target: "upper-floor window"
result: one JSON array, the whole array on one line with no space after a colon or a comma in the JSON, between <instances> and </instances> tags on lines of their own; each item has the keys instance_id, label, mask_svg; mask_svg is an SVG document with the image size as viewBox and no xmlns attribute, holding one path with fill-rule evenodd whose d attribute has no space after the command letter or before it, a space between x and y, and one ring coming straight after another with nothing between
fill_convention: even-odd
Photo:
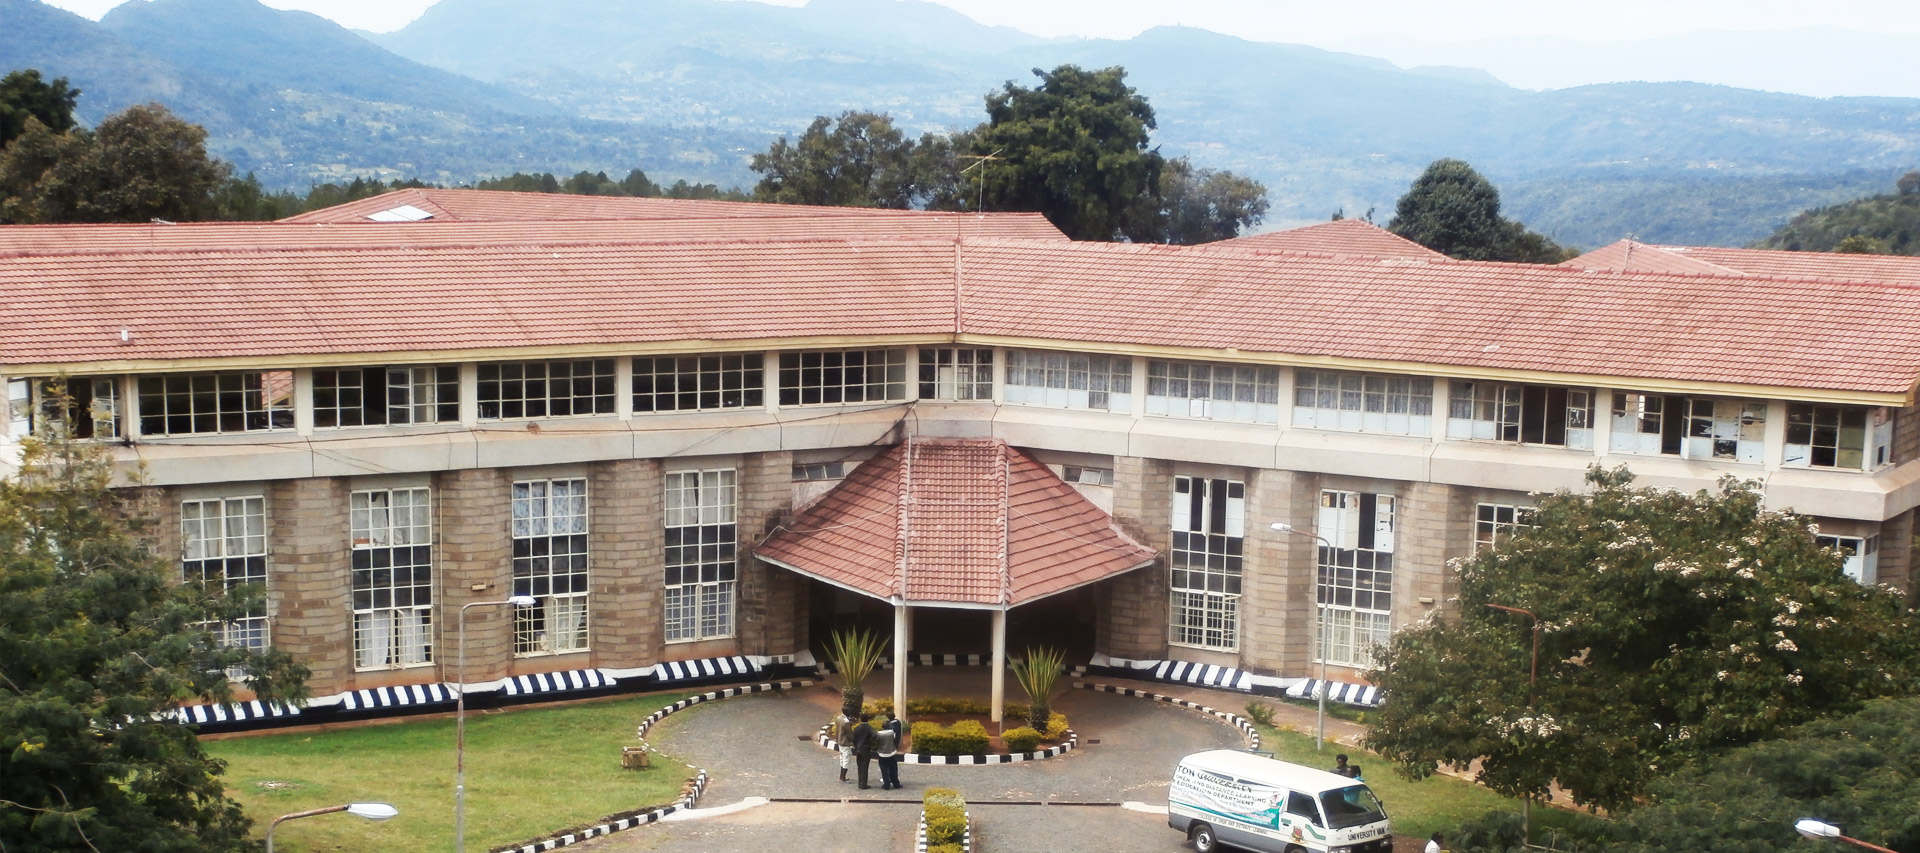
<instances>
[{"instance_id":1,"label":"upper-floor window","mask_svg":"<svg viewBox=\"0 0 1920 853\"><path fill-rule=\"evenodd\" d=\"M365 670L423 665L433 661L433 615L434 593L431 501L427 487L359 491L351 493L349 514L351 586L355 667Z\"/></svg>"},{"instance_id":2,"label":"upper-floor window","mask_svg":"<svg viewBox=\"0 0 1920 853\"><path fill-rule=\"evenodd\" d=\"M185 581L231 590L245 584L266 585L268 553L263 497L257 496L183 501L181 519L182 545L182 573ZM203 626L215 635L223 645L263 650L268 642L267 609L263 598L240 618L224 623L208 623Z\"/></svg>"},{"instance_id":3,"label":"upper-floor window","mask_svg":"<svg viewBox=\"0 0 1920 853\"><path fill-rule=\"evenodd\" d=\"M1148 363L1147 415L1277 424L1279 416L1279 367L1156 360Z\"/></svg>"},{"instance_id":4,"label":"upper-floor window","mask_svg":"<svg viewBox=\"0 0 1920 853\"><path fill-rule=\"evenodd\" d=\"M1007 403L1127 413L1132 409L1132 361L1125 357L1070 353L1014 350L1008 352L1003 397Z\"/></svg>"},{"instance_id":5,"label":"upper-floor window","mask_svg":"<svg viewBox=\"0 0 1920 853\"><path fill-rule=\"evenodd\" d=\"M1298 427L1413 435L1430 435L1433 400L1432 378L1422 377L1302 369L1295 372L1295 396L1291 423Z\"/></svg>"},{"instance_id":6,"label":"upper-floor window","mask_svg":"<svg viewBox=\"0 0 1920 853\"><path fill-rule=\"evenodd\" d=\"M137 386L140 433L150 436L239 433L292 428L293 424L293 379L290 371L150 375L137 377Z\"/></svg>"},{"instance_id":7,"label":"upper-floor window","mask_svg":"<svg viewBox=\"0 0 1920 853\"><path fill-rule=\"evenodd\" d=\"M698 411L763 407L764 395L763 355L753 354L640 357L634 359L632 381L634 412Z\"/></svg>"},{"instance_id":8,"label":"upper-floor window","mask_svg":"<svg viewBox=\"0 0 1920 853\"><path fill-rule=\"evenodd\" d=\"M486 363L479 365L478 400L479 417L483 419L511 419L613 414L615 410L615 362L611 359L567 361Z\"/></svg>"},{"instance_id":9,"label":"upper-floor window","mask_svg":"<svg viewBox=\"0 0 1920 853\"><path fill-rule=\"evenodd\" d=\"M1891 454L1892 417L1885 408L1792 403L1788 407L1784 464L1789 466L1862 470L1869 470L1889 463Z\"/></svg>"},{"instance_id":10,"label":"upper-floor window","mask_svg":"<svg viewBox=\"0 0 1920 853\"><path fill-rule=\"evenodd\" d=\"M588 643L588 524L587 481L583 479L516 481L512 487L513 594L534 596L534 606L515 608L515 655L528 655L586 650Z\"/></svg>"},{"instance_id":11,"label":"upper-floor window","mask_svg":"<svg viewBox=\"0 0 1920 853\"><path fill-rule=\"evenodd\" d=\"M792 466L792 481L813 481L836 480L844 478L845 474L845 463L841 460L815 463L797 463Z\"/></svg>"},{"instance_id":12,"label":"upper-floor window","mask_svg":"<svg viewBox=\"0 0 1920 853\"><path fill-rule=\"evenodd\" d=\"M107 438L120 436L118 382L114 377L73 377L53 379L17 379L8 382L8 428L4 433L19 439L34 433L47 418L64 418L73 438Z\"/></svg>"},{"instance_id":13,"label":"upper-floor window","mask_svg":"<svg viewBox=\"0 0 1920 853\"><path fill-rule=\"evenodd\" d=\"M1765 401L1649 394L1617 391L1613 395L1610 450L1627 453L1675 455L1696 459L1713 459L1756 463L1764 460Z\"/></svg>"},{"instance_id":14,"label":"upper-floor window","mask_svg":"<svg viewBox=\"0 0 1920 853\"><path fill-rule=\"evenodd\" d=\"M923 399L946 400L991 400L993 390L993 350L980 348L922 348L920 352L919 377L919 396Z\"/></svg>"},{"instance_id":15,"label":"upper-floor window","mask_svg":"<svg viewBox=\"0 0 1920 853\"><path fill-rule=\"evenodd\" d=\"M313 373L314 425L321 428L385 425L452 423L459 421L459 368L449 365L315 369Z\"/></svg>"},{"instance_id":16,"label":"upper-floor window","mask_svg":"<svg viewBox=\"0 0 1920 853\"><path fill-rule=\"evenodd\" d=\"M1592 391L1588 389L1457 380L1450 383L1447 437L1453 439L1513 442L1567 447L1577 449L1592 449Z\"/></svg>"},{"instance_id":17,"label":"upper-floor window","mask_svg":"<svg viewBox=\"0 0 1920 853\"><path fill-rule=\"evenodd\" d=\"M1824 548L1838 550L1843 556L1843 572L1855 581L1864 584L1877 583L1877 566L1879 546L1879 537L1853 537L1820 535L1816 537L1817 544Z\"/></svg>"},{"instance_id":18,"label":"upper-floor window","mask_svg":"<svg viewBox=\"0 0 1920 853\"><path fill-rule=\"evenodd\" d=\"M907 352L903 349L786 352L781 354L779 400L780 405L811 405L893 401L905 399L907 394Z\"/></svg>"}]
</instances>

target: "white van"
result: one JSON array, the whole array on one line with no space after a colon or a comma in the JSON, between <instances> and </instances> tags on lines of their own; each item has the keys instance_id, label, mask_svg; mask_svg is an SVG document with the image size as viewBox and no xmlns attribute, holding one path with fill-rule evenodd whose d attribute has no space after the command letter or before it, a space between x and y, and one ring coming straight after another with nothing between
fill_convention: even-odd
<instances>
[{"instance_id":1,"label":"white van","mask_svg":"<svg viewBox=\"0 0 1920 853\"><path fill-rule=\"evenodd\" d=\"M1169 792L1169 826L1185 833L1198 853L1213 853L1222 843L1265 853L1392 853L1392 839L1385 809L1364 783L1325 771L1234 750L1213 750L1187 755L1176 765Z\"/></svg>"}]
</instances>

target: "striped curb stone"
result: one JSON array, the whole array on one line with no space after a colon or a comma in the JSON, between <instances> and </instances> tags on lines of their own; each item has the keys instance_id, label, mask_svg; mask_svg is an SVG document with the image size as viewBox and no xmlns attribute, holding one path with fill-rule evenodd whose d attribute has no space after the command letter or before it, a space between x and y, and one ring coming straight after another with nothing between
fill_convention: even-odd
<instances>
[{"instance_id":1,"label":"striped curb stone","mask_svg":"<svg viewBox=\"0 0 1920 853\"><path fill-rule=\"evenodd\" d=\"M1261 738L1253 724L1241 716L1175 697L1129 688L1123 688L1112 685L1075 681L1071 686L1076 689L1085 689L1151 700L1189 709L1213 716L1239 729L1249 749L1254 750L1260 749Z\"/></svg>"}]
</instances>

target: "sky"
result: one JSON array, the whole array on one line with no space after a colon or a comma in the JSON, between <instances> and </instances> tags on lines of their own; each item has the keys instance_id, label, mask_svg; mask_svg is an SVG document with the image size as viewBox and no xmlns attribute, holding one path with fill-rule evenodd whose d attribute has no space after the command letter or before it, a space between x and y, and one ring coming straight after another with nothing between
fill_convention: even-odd
<instances>
[{"instance_id":1,"label":"sky","mask_svg":"<svg viewBox=\"0 0 1920 853\"><path fill-rule=\"evenodd\" d=\"M982 23L1007 26L1045 37L1127 38L1156 25L1188 25L1258 41L1295 43L1380 56L1402 65L1443 64L1485 68L1510 84L1531 89L1639 79L1684 79L1814 95L1895 95L1920 98L1920 52L1911 46L1920 32L1920 3L1903 0L1365 0L935 0ZM351 28L382 32L402 28L435 0L264 0L270 7L310 11ZM122 0L46 0L95 20ZM782 5L803 5L803 0L767 0Z\"/></svg>"}]
</instances>

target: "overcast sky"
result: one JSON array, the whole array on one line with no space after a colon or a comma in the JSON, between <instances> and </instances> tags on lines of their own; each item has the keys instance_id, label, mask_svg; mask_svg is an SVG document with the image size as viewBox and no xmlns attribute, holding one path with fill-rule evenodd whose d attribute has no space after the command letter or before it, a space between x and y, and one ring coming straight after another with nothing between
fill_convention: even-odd
<instances>
[{"instance_id":1,"label":"overcast sky","mask_svg":"<svg viewBox=\"0 0 1920 853\"><path fill-rule=\"evenodd\" d=\"M1445 0L935 0L986 24L1004 25L1042 36L1130 37L1151 26L1185 24L1258 41L1297 43L1382 56L1404 65L1424 63L1482 66L1513 85L1536 88L1633 79L1686 79L1820 95L1875 94L1920 97L1920 55L1911 38L1920 34L1920 2L1904 0ZM270 7L311 11L355 29L390 32L418 17L435 0L264 0ZM46 0L96 20L121 0ZM1718 30L1724 34L1699 44L1659 38ZM1820 37L1785 37L1782 30L1834 28ZM1621 42L1656 40L1637 51L1617 50ZM1543 48L1543 40L1590 43ZM774 0L782 5L803 5L803 0Z\"/></svg>"}]
</instances>

